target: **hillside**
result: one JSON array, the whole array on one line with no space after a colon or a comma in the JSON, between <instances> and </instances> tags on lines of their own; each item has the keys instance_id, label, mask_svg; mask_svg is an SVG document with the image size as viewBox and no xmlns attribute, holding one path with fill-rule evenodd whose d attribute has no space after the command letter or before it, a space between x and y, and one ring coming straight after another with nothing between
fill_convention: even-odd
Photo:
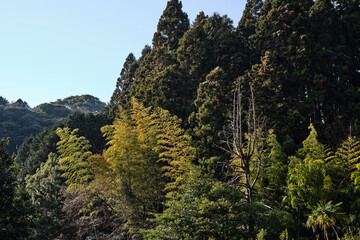
<instances>
[{"instance_id":1,"label":"hillside","mask_svg":"<svg viewBox=\"0 0 360 240\"><path fill-rule=\"evenodd\" d=\"M50 104L63 106L72 111L79 111L85 113L91 113L96 114L100 112L106 105L104 102L102 102L96 97L89 95L83 95L79 96L73 96L62 99L60 99Z\"/></svg>"},{"instance_id":2,"label":"hillside","mask_svg":"<svg viewBox=\"0 0 360 240\"><path fill-rule=\"evenodd\" d=\"M0 106L0 139L5 138L10 138L11 142L8 149L11 152L16 152L18 146L20 146L24 139L32 134L39 132L44 128L52 125L59 120L44 113L37 112L27 108L17 107L8 107Z\"/></svg>"},{"instance_id":3,"label":"hillside","mask_svg":"<svg viewBox=\"0 0 360 240\"><path fill-rule=\"evenodd\" d=\"M31 109L26 102L20 99L11 103L2 96L0 100L0 139L6 138L10 138L10 144L8 148L10 152L14 153L26 137L39 132L45 128L50 126L60 121L68 116L72 112L77 111L87 113L91 113L98 114L106 104L102 102L97 98L89 95L84 95L80 96L73 96L60 100L60 99L55 102L41 104Z\"/></svg>"}]
</instances>

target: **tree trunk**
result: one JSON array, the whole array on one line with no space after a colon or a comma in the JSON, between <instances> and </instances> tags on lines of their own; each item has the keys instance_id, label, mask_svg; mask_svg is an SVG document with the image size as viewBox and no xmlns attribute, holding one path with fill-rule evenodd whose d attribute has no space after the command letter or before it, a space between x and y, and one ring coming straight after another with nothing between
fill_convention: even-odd
<instances>
[{"instance_id":1,"label":"tree trunk","mask_svg":"<svg viewBox=\"0 0 360 240\"><path fill-rule=\"evenodd\" d=\"M249 165L250 164L246 163L244 168L245 172L244 174L245 176L245 198L249 204L250 203L252 202L252 191L251 187L250 170ZM247 163L250 160L246 160Z\"/></svg>"},{"instance_id":2,"label":"tree trunk","mask_svg":"<svg viewBox=\"0 0 360 240\"><path fill-rule=\"evenodd\" d=\"M328 236L327 225L324 225L324 237L327 239L325 240L329 240Z\"/></svg>"}]
</instances>

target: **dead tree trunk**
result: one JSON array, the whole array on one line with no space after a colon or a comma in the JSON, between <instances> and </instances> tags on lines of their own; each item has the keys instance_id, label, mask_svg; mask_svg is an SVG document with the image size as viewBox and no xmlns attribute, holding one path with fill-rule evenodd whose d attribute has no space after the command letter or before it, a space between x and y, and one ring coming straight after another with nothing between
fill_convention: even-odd
<instances>
[{"instance_id":1,"label":"dead tree trunk","mask_svg":"<svg viewBox=\"0 0 360 240\"><path fill-rule=\"evenodd\" d=\"M251 85L249 85L249 96L246 97L249 102L246 109L243 104L244 94L242 90L242 84L240 80L237 91L234 94L232 120L230 125L225 132L227 148L223 148L231 154L232 158L230 161L230 166L233 182L241 186L244 192L245 198L248 203L252 203L253 199L253 189L259 177L261 165L262 155L265 149L266 139L264 127L264 123L256 113L254 93Z\"/></svg>"}]
</instances>

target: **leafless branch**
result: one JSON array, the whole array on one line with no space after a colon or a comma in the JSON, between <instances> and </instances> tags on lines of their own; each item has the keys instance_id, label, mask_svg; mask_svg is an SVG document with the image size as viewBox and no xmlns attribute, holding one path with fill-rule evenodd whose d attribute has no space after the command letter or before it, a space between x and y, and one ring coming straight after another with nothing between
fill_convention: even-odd
<instances>
[{"instance_id":1,"label":"leafless branch","mask_svg":"<svg viewBox=\"0 0 360 240\"><path fill-rule=\"evenodd\" d=\"M237 90L234 94L233 105L232 120L230 125L227 129L223 129L226 139L220 143L226 144L226 147L220 147L227 153L231 154L232 158L228 163L223 163L228 165L228 169L232 169L232 182L244 187L244 191L245 197L248 202L252 202L252 191L258 179L260 174L262 155L265 150L266 139L265 128L265 124L261 119L261 115L257 116L254 93L252 86L250 84L249 87L248 107L244 110L243 101L244 94L242 91L243 83L241 79L239 79Z\"/></svg>"}]
</instances>

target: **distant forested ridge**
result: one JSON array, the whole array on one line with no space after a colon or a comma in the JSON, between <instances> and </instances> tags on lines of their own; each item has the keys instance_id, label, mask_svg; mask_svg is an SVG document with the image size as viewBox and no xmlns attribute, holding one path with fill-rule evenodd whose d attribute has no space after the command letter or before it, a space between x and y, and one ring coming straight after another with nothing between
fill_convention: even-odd
<instances>
[{"instance_id":1,"label":"distant forested ridge","mask_svg":"<svg viewBox=\"0 0 360 240\"><path fill-rule=\"evenodd\" d=\"M69 97L52 103L47 103L41 104L32 109L27 103L27 102L20 99L11 103L6 99L0 96L0 139L5 138L10 138L10 143L7 149L11 152L16 152L18 148L22 144L23 140L33 134L39 133L44 128L49 127L67 117L71 112L76 111L87 113L99 113L106 104L102 102L97 98L90 95L84 95L80 96Z\"/></svg>"},{"instance_id":2,"label":"distant forested ridge","mask_svg":"<svg viewBox=\"0 0 360 240\"><path fill-rule=\"evenodd\" d=\"M0 143L1 212L0 219L0 238L9 239L219 239L360 239L360 72L360 5L358 0L306 0L302 1L278 0L248 0L240 21L236 24L225 15L199 13L193 22L189 20L180 0L169 0L160 18L150 46L145 46L139 58L130 53L125 60L109 103L97 114L76 112L67 116L66 109L88 109L82 105L93 99L85 96L80 98L77 104L70 98L37 107L38 113L66 119L26 139L13 157L5 151L9 141L3 139ZM8 100L0 98L4 110L8 109ZM21 111L27 111L25 102L19 101Z\"/></svg>"}]
</instances>

